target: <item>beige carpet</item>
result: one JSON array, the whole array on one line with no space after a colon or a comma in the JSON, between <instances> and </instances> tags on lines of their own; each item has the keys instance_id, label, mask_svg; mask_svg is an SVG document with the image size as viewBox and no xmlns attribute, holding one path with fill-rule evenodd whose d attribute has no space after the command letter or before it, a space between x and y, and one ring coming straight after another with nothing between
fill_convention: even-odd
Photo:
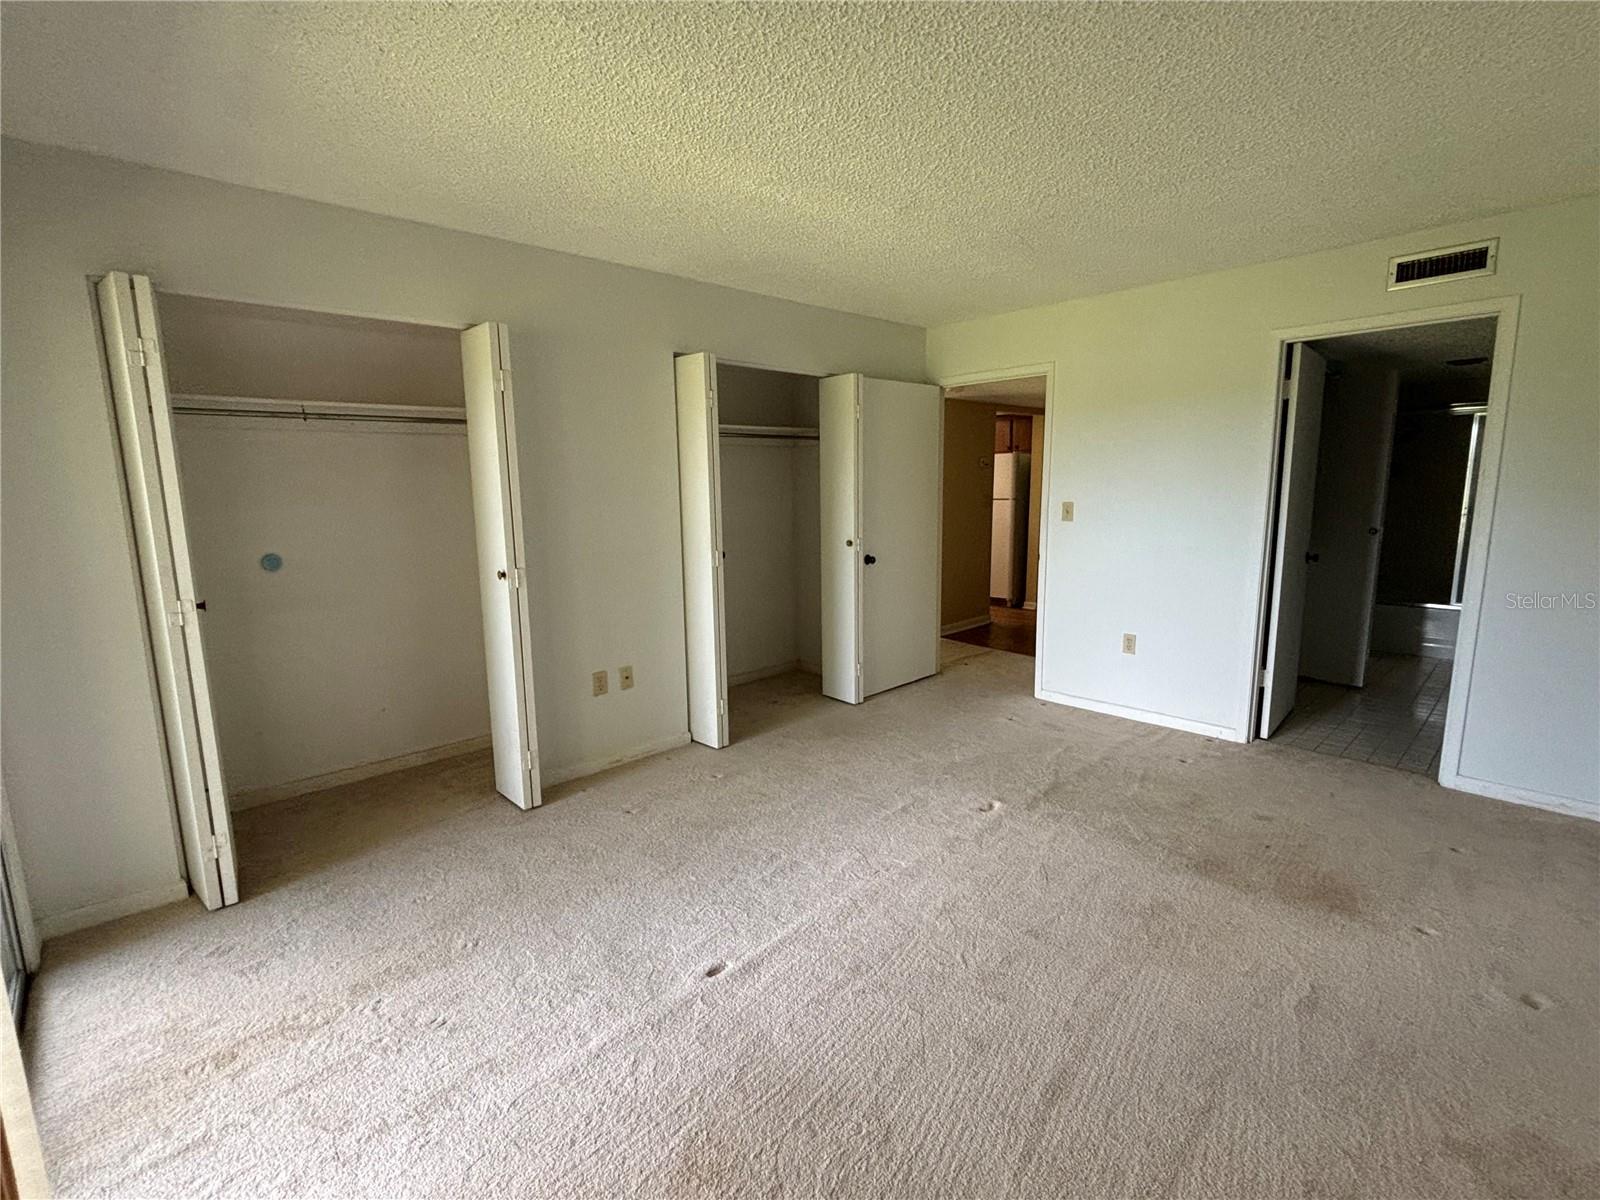
<instances>
[{"instance_id":1,"label":"beige carpet","mask_svg":"<svg viewBox=\"0 0 1600 1200\"><path fill-rule=\"evenodd\" d=\"M978 650L929 680L851 708L821 699L804 675L754 684L735 693L735 745L720 753L693 747L557 790L556 802L530 815L492 798L487 763L459 759L240 816L246 903L219 915L181 904L50 944L29 1020L31 1067L53 1179L66 1196L1203 1196L1532 1197L1600 1195L1600 826L1453 793L1411 774L1268 745L1242 747L1034 702L1030 659Z\"/></svg>"}]
</instances>

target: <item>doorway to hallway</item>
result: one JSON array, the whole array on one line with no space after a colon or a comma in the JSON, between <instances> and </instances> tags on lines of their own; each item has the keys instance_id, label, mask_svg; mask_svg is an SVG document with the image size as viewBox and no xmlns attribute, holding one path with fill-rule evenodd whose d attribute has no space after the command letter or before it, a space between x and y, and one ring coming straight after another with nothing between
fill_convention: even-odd
<instances>
[{"instance_id":1,"label":"doorway to hallway","mask_svg":"<svg viewBox=\"0 0 1600 1200\"><path fill-rule=\"evenodd\" d=\"M944 388L941 562L941 634L959 642L1029 656L1036 654L1043 483L1044 410L1048 379L1041 374Z\"/></svg>"}]
</instances>

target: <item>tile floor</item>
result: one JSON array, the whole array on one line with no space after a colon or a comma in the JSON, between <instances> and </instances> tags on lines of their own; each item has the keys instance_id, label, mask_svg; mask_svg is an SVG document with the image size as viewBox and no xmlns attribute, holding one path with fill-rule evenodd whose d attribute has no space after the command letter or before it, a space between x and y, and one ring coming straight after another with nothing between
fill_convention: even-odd
<instances>
[{"instance_id":1,"label":"tile floor","mask_svg":"<svg viewBox=\"0 0 1600 1200\"><path fill-rule=\"evenodd\" d=\"M1319 752L1437 776L1452 666L1451 660L1397 655L1376 655L1369 659L1365 688L1357 689L1306 679L1299 681L1295 707L1271 740Z\"/></svg>"}]
</instances>

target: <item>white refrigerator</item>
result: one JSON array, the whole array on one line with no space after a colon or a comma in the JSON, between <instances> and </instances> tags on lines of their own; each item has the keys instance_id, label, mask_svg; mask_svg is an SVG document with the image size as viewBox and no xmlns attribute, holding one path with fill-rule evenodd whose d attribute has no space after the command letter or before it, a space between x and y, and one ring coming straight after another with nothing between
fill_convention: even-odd
<instances>
[{"instance_id":1,"label":"white refrigerator","mask_svg":"<svg viewBox=\"0 0 1600 1200\"><path fill-rule=\"evenodd\" d=\"M994 600L1003 600L1008 607L1019 607L1025 595L1028 527L1030 454L1023 451L995 454L992 499L991 567L990 597Z\"/></svg>"}]
</instances>

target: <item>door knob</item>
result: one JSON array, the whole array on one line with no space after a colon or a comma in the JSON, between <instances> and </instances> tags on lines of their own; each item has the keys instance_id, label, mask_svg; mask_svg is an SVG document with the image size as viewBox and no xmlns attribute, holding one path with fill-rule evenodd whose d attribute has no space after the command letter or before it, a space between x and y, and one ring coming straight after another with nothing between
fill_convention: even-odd
<instances>
[{"instance_id":1,"label":"door knob","mask_svg":"<svg viewBox=\"0 0 1600 1200\"><path fill-rule=\"evenodd\" d=\"M502 569L497 571L497 579L502 580L502 581L507 579L507 574L506 570Z\"/></svg>"},{"instance_id":2,"label":"door knob","mask_svg":"<svg viewBox=\"0 0 1600 1200\"><path fill-rule=\"evenodd\" d=\"M864 557L864 563L867 565L873 565L877 560L876 556L872 554L866 554Z\"/></svg>"}]
</instances>

